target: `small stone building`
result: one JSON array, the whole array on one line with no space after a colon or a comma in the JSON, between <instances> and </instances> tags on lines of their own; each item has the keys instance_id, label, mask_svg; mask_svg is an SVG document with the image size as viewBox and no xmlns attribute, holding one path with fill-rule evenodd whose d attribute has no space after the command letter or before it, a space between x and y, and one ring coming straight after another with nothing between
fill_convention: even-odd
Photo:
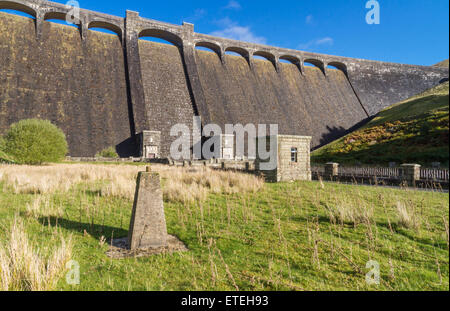
<instances>
[{"instance_id":1,"label":"small stone building","mask_svg":"<svg viewBox=\"0 0 450 311\"><path fill-rule=\"evenodd\" d=\"M312 137L302 136L279 135L275 136L268 136L266 142L266 150L269 150L272 143L277 146L276 150L272 150L272 157L276 159L276 168L272 170L265 170L261 169L261 164L269 160L261 160L259 154L257 151L256 167L256 171L262 174L268 182L276 182L300 180L304 180L308 181L312 179L310 160L311 156L311 143ZM259 137L257 140L257 147L261 140ZM274 143L273 140L277 140Z\"/></svg>"},{"instance_id":2,"label":"small stone building","mask_svg":"<svg viewBox=\"0 0 450 311\"><path fill-rule=\"evenodd\" d=\"M161 152L160 148L161 144L161 132L157 131L144 131L139 134L139 152L141 158L150 159L157 159L161 157Z\"/></svg>"}]
</instances>

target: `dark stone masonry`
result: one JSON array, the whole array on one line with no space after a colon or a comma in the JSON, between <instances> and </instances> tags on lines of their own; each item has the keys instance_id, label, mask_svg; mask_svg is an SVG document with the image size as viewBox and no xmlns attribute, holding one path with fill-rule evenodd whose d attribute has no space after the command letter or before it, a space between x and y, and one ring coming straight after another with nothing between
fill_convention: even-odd
<instances>
[{"instance_id":1,"label":"dark stone masonry","mask_svg":"<svg viewBox=\"0 0 450 311\"><path fill-rule=\"evenodd\" d=\"M0 134L4 133L10 124L25 118L39 118L48 119L64 130L68 139L71 157L92 156L106 147L115 146L122 157L137 156L141 153L139 135L145 131L160 132L161 144L157 155L167 157L174 137L169 136L172 125L183 123L192 128L193 116L202 116L203 123L230 124L278 124L281 135L311 136L313 148L327 143L343 135L350 129L389 106L436 85L448 78L448 69L443 68L398 64L319 54L248 43L195 33L193 24L174 25L140 17L138 12L128 11L124 18L81 9L78 28L48 22L53 19L64 19L70 8L64 5L41 0L0 0L0 9L13 9L30 14L35 20L0 12ZM171 44L161 44L138 40L143 37L154 37L166 40ZM98 27L113 31L117 36L90 30ZM200 51L196 47L208 47L212 52ZM227 51L238 53L240 56L227 55ZM267 61L256 59L252 56L263 56Z\"/></svg>"}]
</instances>

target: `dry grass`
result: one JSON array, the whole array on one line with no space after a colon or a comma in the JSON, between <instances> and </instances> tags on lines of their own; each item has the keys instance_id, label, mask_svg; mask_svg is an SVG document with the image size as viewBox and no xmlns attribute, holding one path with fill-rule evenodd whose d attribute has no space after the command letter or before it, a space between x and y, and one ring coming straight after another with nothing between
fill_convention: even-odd
<instances>
[{"instance_id":1,"label":"dry grass","mask_svg":"<svg viewBox=\"0 0 450 311\"><path fill-rule=\"evenodd\" d=\"M70 237L67 241L61 235L61 245L52 250L42 250L34 247L28 238L23 221L16 217L11 227L8 241L0 244L0 282L1 290L26 291L46 291L54 289L58 280L65 269L66 263L70 260L72 253L72 241Z\"/></svg>"},{"instance_id":2,"label":"dry grass","mask_svg":"<svg viewBox=\"0 0 450 311\"><path fill-rule=\"evenodd\" d=\"M355 226L359 224L368 224L372 223L373 217L373 209L363 204L359 204L362 202L353 202L345 200L338 200L335 204L331 205L327 205L327 209L329 213L330 220L332 223L349 224Z\"/></svg>"},{"instance_id":3,"label":"dry grass","mask_svg":"<svg viewBox=\"0 0 450 311\"><path fill-rule=\"evenodd\" d=\"M164 193L165 199L170 201L189 202L201 201L205 199L208 194L224 194L247 193L255 193L263 187L264 183L263 179L251 175L226 171L215 171L207 168L189 169L183 169L163 168L160 172L163 178L168 179L164 185Z\"/></svg>"},{"instance_id":4,"label":"dry grass","mask_svg":"<svg viewBox=\"0 0 450 311\"><path fill-rule=\"evenodd\" d=\"M134 199L136 178L139 171L143 171L143 167L129 165L117 166L80 164L72 165L59 164L55 165L38 167L32 166L16 166L4 165L0 166L0 181L15 194L34 194L47 195L59 192L67 192L73 187L81 184L87 186L88 190L100 190L101 195L125 198L130 200ZM264 181L260 178L250 175L233 172L216 171L208 168L202 168L192 169L154 165L151 170L159 173L164 181L164 196L166 200L181 202L192 202L206 199L209 193L218 194L226 194L256 192L263 187ZM30 211L35 208L31 206Z\"/></svg>"},{"instance_id":5,"label":"dry grass","mask_svg":"<svg viewBox=\"0 0 450 311\"><path fill-rule=\"evenodd\" d=\"M397 201L396 206L398 220L397 221L399 226L409 229L415 229L415 230L419 229L421 225L421 221L420 216L417 212L413 204L408 204L403 202Z\"/></svg>"},{"instance_id":6,"label":"dry grass","mask_svg":"<svg viewBox=\"0 0 450 311\"><path fill-rule=\"evenodd\" d=\"M35 197L31 203L27 203L26 208L26 216L37 218L42 217L61 217L64 213L64 208L60 205L56 205L51 199L50 195L40 195L40 194L35 196Z\"/></svg>"}]
</instances>

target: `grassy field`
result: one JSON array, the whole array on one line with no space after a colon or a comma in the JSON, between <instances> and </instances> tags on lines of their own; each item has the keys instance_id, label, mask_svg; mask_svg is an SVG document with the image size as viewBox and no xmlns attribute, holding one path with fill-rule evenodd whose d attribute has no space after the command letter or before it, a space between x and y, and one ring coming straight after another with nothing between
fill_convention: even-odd
<instances>
[{"instance_id":1,"label":"grassy field","mask_svg":"<svg viewBox=\"0 0 450 311\"><path fill-rule=\"evenodd\" d=\"M434 88L391 107L379 113L370 123L358 130L334 142L315 151L312 156L312 162L321 163L332 161L344 164L358 164L356 163L386 165L390 162L405 163L416 163L429 166L432 162L439 162L448 167L449 161L449 83L447 82Z\"/></svg>"},{"instance_id":2,"label":"grassy field","mask_svg":"<svg viewBox=\"0 0 450 311\"><path fill-rule=\"evenodd\" d=\"M197 171L159 166L152 167L162 175L168 231L183 240L190 252L117 260L105 256L110 238L127 237L136 175L143 167L126 165L93 165L67 164L42 167L0 165L0 272L2 289L108 290L366 290L449 290L449 194L312 182L265 184L254 176L202 169ZM70 259L80 262L81 281L77 287L65 283L65 262ZM365 280L369 259L380 263L381 285L368 285Z\"/></svg>"}]
</instances>

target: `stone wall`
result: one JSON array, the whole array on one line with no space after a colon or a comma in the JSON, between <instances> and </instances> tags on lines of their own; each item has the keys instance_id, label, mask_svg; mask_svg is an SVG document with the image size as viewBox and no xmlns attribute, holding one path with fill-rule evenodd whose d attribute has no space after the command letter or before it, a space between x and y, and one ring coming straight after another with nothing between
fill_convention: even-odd
<instances>
[{"instance_id":1,"label":"stone wall","mask_svg":"<svg viewBox=\"0 0 450 311\"><path fill-rule=\"evenodd\" d=\"M304 75L301 75L297 67L292 64L281 63L278 73L271 62L263 60L255 60L253 71L243 57L228 55L224 66L216 54L198 50L196 56L199 75L206 102L210 122L218 124L224 128L225 124L279 124L279 132L288 135L305 135L313 137L312 147L316 147L339 137L356 124L367 117L343 72L338 70L330 70L326 78L319 69L312 67L306 67Z\"/></svg>"},{"instance_id":2,"label":"stone wall","mask_svg":"<svg viewBox=\"0 0 450 311\"><path fill-rule=\"evenodd\" d=\"M170 137L171 127L177 124L184 124L188 126L192 133L192 124L195 113L189 90L182 58L179 50L176 46L140 40L139 47L141 62L143 84L145 93L145 101L150 129L149 130L161 132L161 157L168 157L170 154L170 147L173 141L179 137Z\"/></svg>"},{"instance_id":3,"label":"stone wall","mask_svg":"<svg viewBox=\"0 0 450 311\"><path fill-rule=\"evenodd\" d=\"M37 118L48 119L62 129L67 137L71 156L93 156L106 147L119 145L131 136L127 97L127 89L123 51L119 37L91 31L88 40L82 43L79 31L75 28L44 21L41 41L36 40L35 25L32 19L0 12L0 134L4 133L10 124L26 118Z\"/></svg>"}]
</instances>

